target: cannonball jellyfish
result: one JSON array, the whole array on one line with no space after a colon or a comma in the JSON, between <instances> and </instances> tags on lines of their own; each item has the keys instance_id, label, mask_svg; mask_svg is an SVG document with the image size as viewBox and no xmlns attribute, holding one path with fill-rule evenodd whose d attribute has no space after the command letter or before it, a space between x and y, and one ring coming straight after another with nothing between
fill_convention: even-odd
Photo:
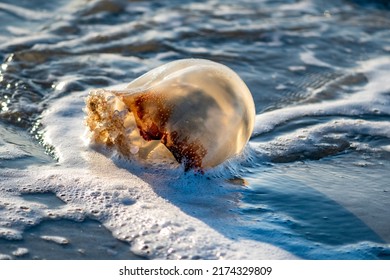
<instances>
[{"instance_id":1,"label":"cannonball jellyfish","mask_svg":"<svg viewBox=\"0 0 390 280\"><path fill-rule=\"evenodd\" d=\"M91 141L113 147L121 154L127 157L136 157L147 159L157 153L173 158L179 163L183 165L186 171L192 169L201 171L218 165L230 158L241 153L252 133L254 124L255 108L252 96L247 86L235 72L222 64L202 59L184 59L165 64L150 71L133 81L124 88L119 90L99 89L92 90L86 100L86 124L90 131Z\"/></svg>"}]
</instances>

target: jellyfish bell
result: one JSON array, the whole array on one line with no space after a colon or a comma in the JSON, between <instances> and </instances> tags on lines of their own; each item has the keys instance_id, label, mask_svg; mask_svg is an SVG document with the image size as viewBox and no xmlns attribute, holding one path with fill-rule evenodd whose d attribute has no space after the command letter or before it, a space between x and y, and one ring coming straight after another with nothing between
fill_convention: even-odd
<instances>
[{"instance_id":1,"label":"jellyfish bell","mask_svg":"<svg viewBox=\"0 0 390 280\"><path fill-rule=\"evenodd\" d=\"M86 110L87 114L86 123L91 133L92 142L100 143L113 147L126 157L137 156L144 159L152 158L157 154L167 158L172 157L178 162L184 165L185 170L193 169L202 170L216 166L241 152L248 141L254 126L255 109L253 99L249 90L245 84L235 72L227 67L218 63L202 59L184 59L165 64L148 72L132 82L125 88L120 90L110 90L102 89L92 90L86 100Z\"/></svg>"}]
</instances>

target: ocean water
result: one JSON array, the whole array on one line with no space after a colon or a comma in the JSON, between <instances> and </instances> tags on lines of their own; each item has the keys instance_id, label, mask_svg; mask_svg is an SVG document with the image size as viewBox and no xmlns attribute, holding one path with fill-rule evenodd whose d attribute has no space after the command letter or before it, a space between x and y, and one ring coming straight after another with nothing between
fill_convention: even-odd
<instances>
[{"instance_id":1,"label":"ocean water","mask_svg":"<svg viewBox=\"0 0 390 280\"><path fill-rule=\"evenodd\" d=\"M390 8L387 1L340 0L228 1L217 0L193 1L40 1L16 1L1 0L0 8L0 259L329 259L390 259ZM183 167L126 160L106 148L90 146L85 133L84 116L85 99L90 89L122 86L155 67L174 60L189 57L209 59L226 65L235 70L251 89L256 107L255 130L243 154L201 175L184 171Z\"/></svg>"}]
</instances>

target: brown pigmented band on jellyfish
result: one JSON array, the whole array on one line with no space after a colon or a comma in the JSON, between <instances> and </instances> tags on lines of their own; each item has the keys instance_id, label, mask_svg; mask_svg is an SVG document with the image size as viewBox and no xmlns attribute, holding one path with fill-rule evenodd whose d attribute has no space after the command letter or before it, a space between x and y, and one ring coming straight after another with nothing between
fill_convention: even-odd
<instances>
[{"instance_id":1,"label":"brown pigmented band on jellyfish","mask_svg":"<svg viewBox=\"0 0 390 280\"><path fill-rule=\"evenodd\" d=\"M116 149L119 153L129 158L136 157L147 159L158 153L168 157L172 157L185 166L185 170L193 169L201 171L218 165L228 159L241 153L252 133L255 115L255 108L252 96L246 85L234 71L224 65L203 59L184 59L165 64L148 72L132 82L125 88L121 90L98 89L92 90L86 100L86 123L90 131L91 141L95 143L103 144Z\"/></svg>"}]
</instances>

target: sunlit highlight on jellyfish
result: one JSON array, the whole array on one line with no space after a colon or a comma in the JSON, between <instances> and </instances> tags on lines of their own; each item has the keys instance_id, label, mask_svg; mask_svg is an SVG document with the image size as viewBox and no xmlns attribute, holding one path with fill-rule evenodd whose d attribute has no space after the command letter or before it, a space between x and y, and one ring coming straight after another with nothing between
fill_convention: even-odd
<instances>
[{"instance_id":1,"label":"sunlit highlight on jellyfish","mask_svg":"<svg viewBox=\"0 0 390 280\"><path fill-rule=\"evenodd\" d=\"M157 154L162 157L173 158L178 162L184 165L185 170L193 169L198 170L204 170L218 165L241 152L248 141L254 127L255 108L252 96L246 85L236 73L224 65L203 59L184 59L165 64L148 72L135 80L122 90L95 89L91 91L86 100L86 123L90 131L91 141L112 147L126 157L138 157L144 159L153 158Z\"/></svg>"}]
</instances>

